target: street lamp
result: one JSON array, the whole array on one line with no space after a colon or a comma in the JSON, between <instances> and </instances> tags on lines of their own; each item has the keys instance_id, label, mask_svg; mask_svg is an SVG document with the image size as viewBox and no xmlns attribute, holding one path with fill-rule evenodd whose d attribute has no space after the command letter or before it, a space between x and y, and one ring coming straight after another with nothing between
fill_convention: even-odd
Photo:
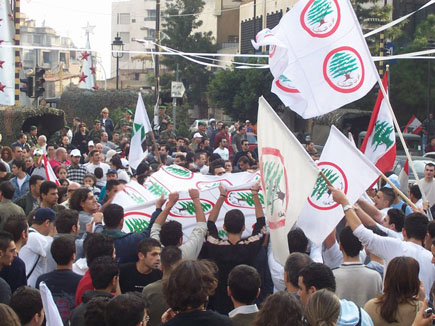
<instances>
[{"instance_id":1,"label":"street lamp","mask_svg":"<svg viewBox=\"0 0 435 326\"><path fill-rule=\"evenodd\" d=\"M124 50L124 44L121 39L118 33L112 44L112 55L115 59L116 57L116 88L118 91L119 75L119 59L123 57L123 52L120 52Z\"/></svg>"},{"instance_id":2,"label":"street lamp","mask_svg":"<svg viewBox=\"0 0 435 326\"><path fill-rule=\"evenodd\" d=\"M427 93L427 116L428 118L431 111L431 59L428 59L428 70ZM435 41L431 39L429 39L427 44L425 47L425 49L434 49L435 47Z\"/></svg>"}]
</instances>

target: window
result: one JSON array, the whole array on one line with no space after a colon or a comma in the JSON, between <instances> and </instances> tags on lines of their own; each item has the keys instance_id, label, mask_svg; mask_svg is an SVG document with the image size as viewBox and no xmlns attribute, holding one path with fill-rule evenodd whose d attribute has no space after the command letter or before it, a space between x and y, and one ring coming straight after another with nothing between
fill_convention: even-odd
<instances>
[{"instance_id":1,"label":"window","mask_svg":"<svg viewBox=\"0 0 435 326\"><path fill-rule=\"evenodd\" d=\"M123 43L129 43L130 41L130 33L128 32L120 32L119 35Z\"/></svg>"},{"instance_id":2,"label":"window","mask_svg":"<svg viewBox=\"0 0 435 326\"><path fill-rule=\"evenodd\" d=\"M156 10L147 10L147 12L148 16L152 17L156 17Z\"/></svg>"},{"instance_id":3,"label":"window","mask_svg":"<svg viewBox=\"0 0 435 326\"><path fill-rule=\"evenodd\" d=\"M135 23L136 21L136 19L132 19L132 23Z\"/></svg>"},{"instance_id":4,"label":"window","mask_svg":"<svg viewBox=\"0 0 435 326\"><path fill-rule=\"evenodd\" d=\"M33 35L33 42L37 44L41 44L42 42L42 36L40 35Z\"/></svg>"},{"instance_id":5,"label":"window","mask_svg":"<svg viewBox=\"0 0 435 326\"><path fill-rule=\"evenodd\" d=\"M59 55L59 61L65 63L66 65L66 53L60 52Z\"/></svg>"},{"instance_id":6,"label":"window","mask_svg":"<svg viewBox=\"0 0 435 326\"><path fill-rule=\"evenodd\" d=\"M154 39L155 37L155 30L153 29L148 29L147 33L148 32L147 38L148 37L150 39Z\"/></svg>"},{"instance_id":7,"label":"window","mask_svg":"<svg viewBox=\"0 0 435 326\"><path fill-rule=\"evenodd\" d=\"M130 22L130 13L118 13L117 18L117 24L129 24Z\"/></svg>"},{"instance_id":8,"label":"window","mask_svg":"<svg viewBox=\"0 0 435 326\"><path fill-rule=\"evenodd\" d=\"M50 63L50 52L43 52L43 63L46 64Z\"/></svg>"},{"instance_id":9,"label":"window","mask_svg":"<svg viewBox=\"0 0 435 326\"><path fill-rule=\"evenodd\" d=\"M134 80L139 80L140 78L140 74L138 73L134 73Z\"/></svg>"}]
</instances>

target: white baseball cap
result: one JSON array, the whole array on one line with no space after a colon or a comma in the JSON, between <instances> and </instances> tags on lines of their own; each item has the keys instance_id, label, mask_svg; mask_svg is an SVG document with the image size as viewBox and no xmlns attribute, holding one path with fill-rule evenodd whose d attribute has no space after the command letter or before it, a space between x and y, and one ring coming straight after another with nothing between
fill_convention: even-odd
<instances>
[{"instance_id":1,"label":"white baseball cap","mask_svg":"<svg viewBox=\"0 0 435 326\"><path fill-rule=\"evenodd\" d=\"M81 154L80 150L76 149L73 149L70 154L71 157L81 157Z\"/></svg>"},{"instance_id":2,"label":"white baseball cap","mask_svg":"<svg viewBox=\"0 0 435 326\"><path fill-rule=\"evenodd\" d=\"M194 134L193 138L202 138L203 136L198 132Z\"/></svg>"},{"instance_id":3,"label":"white baseball cap","mask_svg":"<svg viewBox=\"0 0 435 326\"><path fill-rule=\"evenodd\" d=\"M88 142L88 146L94 146L94 142L92 140Z\"/></svg>"}]
</instances>

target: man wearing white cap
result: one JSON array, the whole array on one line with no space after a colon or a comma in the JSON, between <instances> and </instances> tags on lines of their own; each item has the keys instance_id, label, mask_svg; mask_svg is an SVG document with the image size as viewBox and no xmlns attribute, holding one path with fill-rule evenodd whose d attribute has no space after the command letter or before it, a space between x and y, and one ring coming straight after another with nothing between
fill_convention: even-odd
<instances>
[{"instance_id":1,"label":"man wearing white cap","mask_svg":"<svg viewBox=\"0 0 435 326\"><path fill-rule=\"evenodd\" d=\"M31 176L36 175L38 175L46 179L46 175L45 170L41 157L43 154L43 153L42 149L36 149L33 154L33 160L34 164L32 169L30 173L29 173Z\"/></svg>"},{"instance_id":2,"label":"man wearing white cap","mask_svg":"<svg viewBox=\"0 0 435 326\"><path fill-rule=\"evenodd\" d=\"M202 140L202 135L198 132L193 135L193 140L190 146L193 152L194 152L198 149L199 145L199 144Z\"/></svg>"},{"instance_id":3,"label":"man wearing white cap","mask_svg":"<svg viewBox=\"0 0 435 326\"><path fill-rule=\"evenodd\" d=\"M83 185L83 181L84 177L87 173L87 169L82 165L80 163L81 155L80 150L76 149L75 149L70 152L71 159L71 163L67 168L68 178L70 181L80 183L78 184Z\"/></svg>"}]
</instances>

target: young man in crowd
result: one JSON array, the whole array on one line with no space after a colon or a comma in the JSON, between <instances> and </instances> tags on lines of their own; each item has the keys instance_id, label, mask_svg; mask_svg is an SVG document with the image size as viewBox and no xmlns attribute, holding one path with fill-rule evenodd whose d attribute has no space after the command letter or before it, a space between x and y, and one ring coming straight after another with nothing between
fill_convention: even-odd
<instances>
[{"instance_id":1,"label":"young man in crowd","mask_svg":"<svg viewBox=\"0 0 435 326\"><path fill-rule=\"evenodd\" d=\"M14 195L14 188L12 184L8 181L4 181L0 183L0 230L4 222L11 216L21 216L25 219L25 214L22 208L11 201Z\"/></svg>"},{"instance_id":2,"label":"young man in crowd","mask_svg":"<svg viewBox=\"0 0 435 326\"><path fill-rule=\"evenodd\" d=\"M21 207L24 211L26 217L31 211L39 206L40 198L40 187L42 183L45 179L39 175L32 175L29 180L29 190L27 193L16 199L14 203Z\"/></svg>"},{"instance_id":3,"label":"young man in crowd","mask_svg":"<svg viewBox=\"0 0 435 326\"><path fill-rule=\"evenodd\" d=\"M4 231L0 231L0 271L6 266L11 266L14 259L17 254L16 247L14 242L13 237L9 232ZM11 289L8 283L4 279L0 277L0 303L9 304L11 297Z\"/></svg>"},{"instance_id":4,"label":"young man in crowd","mask_svg":"<svg viewBox=\"0 0 435 326\"><path fill-rule=\"evenodd\" d=\"M25 172L26 168L25 162L22 160L14 160L11 167L12 168L12 172L14 176L10 181L14 187L15 191L13 195L12 200L13 201L25 194L29 191L29 184L30 176Z\"/></svg>"},{"instance_id":5,"label":"young man in crowd","mask_svg":"<svg viewBox=\"0 0 435 326\"><path fill-rule=\"evenodd\" d=\"M10 306L16 313L20 319L21 325L26 326L41 326L44 321L44 312L42 300L41 295L39 290L27 286L23 286L15 291L11 299Z\"/></svg>"},{"instance_id":6,"label":"young man in crowd","mask_svg":"<svg viewBox=\"0 0 435 326\"><path fill-rule=\"evenodd\" d=\"M87 173L87 171L86 167L81 164L80 165L81 155L80 150L76 149L73 149L70 154L71 158L71 164L67 166L68 179L72 182L76 182L81 185L83 185L83 181L84 177Z\"/></svg>"}]
</instances>

